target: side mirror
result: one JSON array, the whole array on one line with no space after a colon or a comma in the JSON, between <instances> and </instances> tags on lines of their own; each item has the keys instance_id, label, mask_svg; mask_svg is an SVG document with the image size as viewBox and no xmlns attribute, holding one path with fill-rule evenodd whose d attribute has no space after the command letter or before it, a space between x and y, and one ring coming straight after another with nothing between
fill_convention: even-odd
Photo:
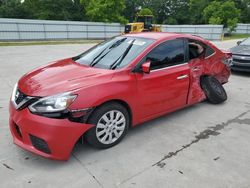
<instances>
[{"instance_id":1,"label":"side mirror","mask_svg":"<svg viewBox=\"0 0 250 188\"><path fill-rule=\"evenodd\" d=\"M150 68L151 62L150 61L146 61L146 62L142 64L142 72L148 74L150 73Z\"/></svg>"},{"instance_id":2,"label":"side mirror","mask_svg":"<svg viewBox=\"0 0 250 188\"><path fill-rule=\"evenodd\" d=\"M239 45L243 42L241 41L239 41L238 40L237 45Z\"/></svg>"}]
</instances>

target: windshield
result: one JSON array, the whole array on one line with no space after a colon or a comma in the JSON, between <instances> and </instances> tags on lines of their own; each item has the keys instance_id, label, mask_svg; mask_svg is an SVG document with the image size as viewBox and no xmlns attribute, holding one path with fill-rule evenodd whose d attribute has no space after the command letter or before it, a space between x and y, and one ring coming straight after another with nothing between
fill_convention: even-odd
<instances>
[{"instance_id":1,"label":"windshield","mask_svg":"<svg viewBox=\"0 0 250 188\"><path fill-rule=\"evenodd\" d=\"M73 58L73 60L80 64L99 68L108 69L116 69L121 68L127 65L141 53L147 47L155 40L150 39L130 37L123 36L119 36L108 40L101 43L97 45L89 50L78 56Z\"/></svg>"},{"instance_id":2,"label":"windshield","mask_svg":"<svg viewBox=\"0 0 250 188\"><path fill-rule=\"evenodd\" d=\"M240 45L250 45L250 38L248 38L243 41L242 42Z\"/></svg>"}]
</instances>

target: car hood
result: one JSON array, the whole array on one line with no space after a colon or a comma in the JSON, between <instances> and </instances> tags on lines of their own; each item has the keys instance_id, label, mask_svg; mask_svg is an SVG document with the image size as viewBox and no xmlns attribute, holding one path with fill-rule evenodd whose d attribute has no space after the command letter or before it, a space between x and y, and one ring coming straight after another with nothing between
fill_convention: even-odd
<instances>
[{"instance_id":1,"label":"car hood","mask_svg":"<svg viewBox=\"0 0 250 188\"><path fill-rule=\"evenodd\" d=\"M86 87L92 86L98 84L108 81L111 79L114 72L113 70L100 69L81 65L75 62L71 59L65 59L53 63L35 70L26 74L20 79L18 83L18 87L21 91L27 95L32 96L42 96L40 97L54 95L59 93L71 91Z\"/></svg>"},{"instance_id":2,"label":"car hood","mask_svg":"<svg viewBox=\"0 0 250 188\"><path fill-rule=\"evenodd\" d=\"M231 48L231 52L234 54L246 55L250 55L250 46L248 45L241 45Z\"/></svg>"}]
</instances>

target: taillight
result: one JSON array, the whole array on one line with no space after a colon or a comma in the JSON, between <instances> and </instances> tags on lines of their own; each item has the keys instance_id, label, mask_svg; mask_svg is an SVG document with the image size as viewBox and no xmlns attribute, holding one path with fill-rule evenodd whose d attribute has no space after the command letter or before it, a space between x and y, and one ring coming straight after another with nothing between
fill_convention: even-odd
<instances>
[{"instance_id":1,"label":"taillight","mask_svg":"<svg viewBox=\"0 0 250 188\"><path fill-rule=\"evenodd\" d=\"M233 61L232 54L231 52L224 51L223 54L224 52L224 57L222 58L222 62L228 66L230 66L228 67L232 66Z\"/></svg>"}]
</instances>

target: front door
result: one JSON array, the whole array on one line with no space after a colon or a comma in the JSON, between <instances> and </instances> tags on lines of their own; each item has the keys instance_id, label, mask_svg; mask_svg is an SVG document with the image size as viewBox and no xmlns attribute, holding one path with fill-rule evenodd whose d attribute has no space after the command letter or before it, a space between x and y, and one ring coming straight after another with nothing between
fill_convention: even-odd
<instances>
[{"instance_id":1,"label":"front door","mask_svg":"<svg viewBox=\"0 0 250 188\"><path fill-rule=\"evenodd\" d=\"M161 44L152 50L143 60L144 62L151 61L151 70L149 74L141 73L136 73L138 93L140 106L141 118L144 119L150 119L150 117L155 115L169 112L186 105L189 86L189 75L190 69L188 65L185 60L185 56L184 39L176 39L174 40L168 41Z\"/></svg>"}]
</instances>

